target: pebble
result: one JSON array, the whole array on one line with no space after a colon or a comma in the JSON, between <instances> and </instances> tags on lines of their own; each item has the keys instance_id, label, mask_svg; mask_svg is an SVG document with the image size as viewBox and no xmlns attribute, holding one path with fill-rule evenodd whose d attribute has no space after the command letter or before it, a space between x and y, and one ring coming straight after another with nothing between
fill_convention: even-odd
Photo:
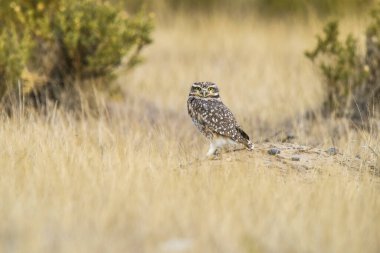
<instances>
[{"instance_id":1,"label":"pebble","mask_svg":"<svg viewBox=\"0 0 380 253\"><path fill-rule=\"evenodd\" d=\"M293 161L300 161L300 157L298 156L292 156L291 159Z\"/></svg>"},{"instance_id":2,"label":"pebble","mask_svg":"<svg viewBox=\"0 0 380 253\"><path fill-rule=\"evenodd\" d=\"M328 155L332 156L338 154L338 149L334 147L332 147L330 148L325 151Z\"/></svg>"},{"instance_id":3,"label":"pebble","mask_svg":"<svg viewBox=\"0 0 380 253\"><path fill-rule=\"evenodd\" d=\"M271 155L277 155L281 153L282 152L278 149L276 148L272 148L268 150L268 154Z\"/></svg>"}]
</instances>

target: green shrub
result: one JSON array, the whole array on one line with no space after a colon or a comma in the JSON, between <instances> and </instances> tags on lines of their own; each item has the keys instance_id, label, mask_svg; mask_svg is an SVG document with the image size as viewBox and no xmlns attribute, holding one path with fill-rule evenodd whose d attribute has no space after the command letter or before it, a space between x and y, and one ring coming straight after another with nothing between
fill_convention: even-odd
<instances>
[{"instance_id":1,"label":"green shrub","mask_svg":"<svg viewBox=\"0 0 380 253\"><path fill-rule=\"evenodd\" d=\"M8 1L2 2L2 15L0 21L0 71L1 77L0 82L0 97L13 92L18 83L22 83L24 95L35 100L40 104L44 104L47 97L55 101L64 103L62 93L69 92L75 97L79 91L85 91L95 83L104 91L110 91L115 88L110 85L114 70L122 65L128 68L134 67L140 60L140 52L142 48L151 42L152 18L143 11L131 18L127 13L116 6L104 1L90 0L77 1L73 0L41 1ZM72 96L65 96L66 100Z\"/></svg>"},{"instance_id":2,"label":"green shrub","mask_svg":"<svg viewBox=\"0 0 380 253\"><path fill-rule=\"evenodd\" d=\"M367 29L366 36L366 47L365 64L364 69L368 72L367 85L363 87L360 91L359 96L363 98L367 98L367 100L372 101L372 104L379 105L380 103L380 5L371 12L372 21ZM364 101L360 103L364 103Z\"/></svg>"},{"instance_id":3,"label":"green shrub","mask_svg":"<svg viewBox=\"0 0 380 253\"><path fill-rule=\"evenodd\" d=\"M380 5L371 12L372 21L367 29L366 36L366 46L365 55L360 54L358 48L358 42L352 35L348 35L343 42L338 39L339 31L337 22L331 22L326 25L324 29L324 36L318 36L316 48L305 53L308 58L319 67L325 83L326 97L323 106L323 111L325 115L348 116L353 119L363 120L370 116L380 112L380 26Z\"/></svg>"},{"instance_id":4,"label":"green shrub","mask_svg":"<svg viewBox=\"0 0 380 253\"><path fill-rule=\"evenodd\" d=\"M122 58L134 47L139 50L150 41L149 33L151 28L150 24L140 16L135 19L128 18L126 13L120 13L112 6L108 4L94 5L93 1L88 0L86 1L63 1L60 7L61 11L59 15L53 20L54 33L54 37L58 39L59 46L63 52L67 66L72 74L81 79L88 77L105 76L109 75L114 67L120 65ZM137 55L134 54L129 60L129 65L133 65L137 60Z\"/></svg>"},{"instance_id":5,"label":"green shrub","mask_svg":"<svg viewBox=\"0 0 380 253\"><path fill-rule=\"evenodd\" d=\"M22 35L18 34L14 26L12 26L7 29L0 30L0 98L4 96L8 91L13 89L17 84L18 79L21 75L23 69L26 64L29 57L32 46L30 36L26 35L28 34Z\"/></svg>"},{"instance_id":6,"label":"green shrub","mask_svg":"<svg viewBox=\"0 0 380 253\"><path fill-rule=\"evenodd\" d=\"M328 114L330 113L334 113L340 116L350 113L351 105L355 90L361 85L365 77L365 73L362 67L362 57L358 54L357 47L357 40L352 35L348 35L344 42L340 41L338 36L339 34L337 22L329 22L324 29L324 36L317 36L317 44L314 50L306 52L306 56L316 64L318 65L324 78L325 83L326 97L323 106L323 112Z\"/></svg>"}]
</instances>

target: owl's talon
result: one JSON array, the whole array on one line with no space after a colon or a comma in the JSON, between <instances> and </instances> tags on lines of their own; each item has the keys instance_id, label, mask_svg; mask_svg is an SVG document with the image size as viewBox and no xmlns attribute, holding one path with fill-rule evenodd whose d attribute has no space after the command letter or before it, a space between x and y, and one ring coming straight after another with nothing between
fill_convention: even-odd
<instances>
[{"instance_id":1,"label":"owl's talon","mask_svg":"<svg viewBox=\"0 0 380 253\"><path fill-rule=\"evenodd\" d=\"M211 155L207 155L207 158L210 160L220 160L222 157L220 152L215 152L215 153Z\"/></svg>"}]
</instances>

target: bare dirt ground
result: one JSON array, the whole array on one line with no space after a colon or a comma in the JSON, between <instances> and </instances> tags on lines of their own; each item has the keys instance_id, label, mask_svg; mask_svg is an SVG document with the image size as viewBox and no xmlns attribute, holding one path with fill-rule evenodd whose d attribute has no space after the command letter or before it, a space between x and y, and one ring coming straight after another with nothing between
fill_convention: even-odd
<instances>
[{"instance_id":1,"label":"bare dirt ground","mask_svg":"<svg viewBox=\"0 0 380 253\"><path fill-rule=\"evenodd\" d=\"M242 149L222 152L212 158L206 158L197 160L188 164L181 164L180 167L184 168L197 163L206 162L209 166L220 165L219 163L230 163L236 165L240 163L250 163L254 162L264 168L275 168L284 171L292 169L297 171L306 173L312 171L314 173L326 167L335 167L345 169L349 168L353 171L359 171L362 169L371 169L373 173L378 174L380 162L376 153L363 158L358 155L356 156L345 154L339 151L338 148L332 147L325 149L317 147L307 146L290 143L281 143L265 142L267 143L256 144L254 150L250 151Z\"/></svg>"}]
</instances>

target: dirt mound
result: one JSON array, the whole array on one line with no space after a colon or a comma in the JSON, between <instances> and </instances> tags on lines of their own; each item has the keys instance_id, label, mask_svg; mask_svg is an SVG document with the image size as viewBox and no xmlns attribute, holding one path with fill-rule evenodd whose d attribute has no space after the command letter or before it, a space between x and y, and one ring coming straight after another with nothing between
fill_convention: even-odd
<instances>
[{"instance_id":1,"label":"dirt mound","mask_svg":"<svg viewBox=\"0 0 380 253\"><path fill-rule=\"evenodd\" d=\"M259 151L265 165L270 166L274 166L285 169L289 167L300 170L304 170L317 169L328 166L340 166L352 168L359 168L364 165L364 161L358 157L351 157L340 152L337 148L333 147L326 149L315 147L305 146L296 144L288 143L274 144L276 143L265 143L257 146L257 151Z\"/></svg>"},{"instance_id":2,"label":"dirt mound","mask_svg":"<svg viewBox=\"0 0 380 253\"><path fill-rule=\"evenodd\" d=\"M232 163L251 163L253 162L260 167L277 168L283 170L294 169L300 171L313 171L329 167L341 167L347 169L359 170L362 169L369 169L377 174L380 174L380 158L374 153L365 157L354 156L346 154L334 147L332 147L325 149L318 147L305 146L292 143L274 143L268 142L266 143L256 144L254 151L238 150L227 152L223 152L213 159L209 159L203 158L198 161L185 165L181 165L182 168L199 163L207 163L211 166L218 166L227 162Z\"/></svg>"}]
</instances>

